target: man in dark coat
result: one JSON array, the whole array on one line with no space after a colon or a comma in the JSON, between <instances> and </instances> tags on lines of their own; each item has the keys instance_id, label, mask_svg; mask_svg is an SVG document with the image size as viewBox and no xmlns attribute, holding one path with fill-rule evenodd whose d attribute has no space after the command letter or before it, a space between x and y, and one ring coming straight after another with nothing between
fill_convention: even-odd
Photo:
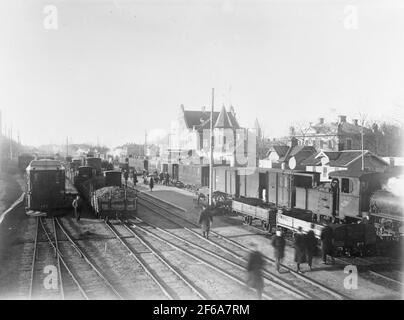
<instances>
[{"instance_id":1,"label":"man in dark coat","mask_svg":"<svg viewBox=\"0 0 404 320\"><path fill-rule=\"evenodd\" d=\"M154 186L154 181L153 176L151 176L149 182L149 183L150 188L151 192Z\"/></svg>"},{"instance_id":2,"label":"man in dark coat","mask_svg":"<svg viewBox=\"0 0 404 320\"><path fill-rule=\"evenodd\" d=\"M314 224L311 224L311 230L307 233L305 237L306 251L307 260L310 270L312 270L312 260L315 255L316 255L317 249L317 240L315 237L314 230L313 232L314 226Z\"/></svg>"},{"instance_id":3,"label":"man in dark coat","mask_svg":"<svg viewBox=\"0 0 404 320\"><path fill-rule=\"evenodd\" d=\"M138 183L137 174L135 170L133 172L133 183L136 188L137 181Z\"/></svg>"},{"instance_id":4,"label":"man in dark coat","mask_svg":"<svg viewBox=\"0 0 404 320\"><path fill-rule=\"evenodd\" d=\"M168 172L166 172L165 177L165 185L168 186L169 185L169 181L170 175L169 176Z\"/></svg>"},{"instance_id":5,"label":"man in dark coat","mask_svg":"<svg viewBox=\"0 0 404 320\"><path fill-rule=\"evenodd\" d=\"M331 227L329 226L325 226L321 233L320 239L321 239L322 258L324 264L327 264L327 255L331 255L332 263L334 263L333 252L333 245L332 241L333 237L333 231Z\"/></svg>"},{"instance_id":6,"label":"man in dark coat","mask_svg":"<svg viewBox=\"0 0 404 320\"><path fill-rule=\"evenodd\" d=\"M247 268L248 276L247 281L247 285L253 288L257 291L258 299L262 298L263 287L264 285L261 272L262 268L264 264L264 260L261 253L257 249L254 243L254 247L249 256L248 261Z\"/></svg>"},{"instance_id":7,"label":"man in dark coat","mask_svg":"<svg viewBox=\"0 0 404 320\"><path fill-rule=\"evenodd\" d=\"M282 232L281 230L277 230L274 238L272 241L272 245L274 248L275 252L276 268L279 273L280 271L280 264L284 256L285 244L285 240L282 234Z\"/></svg>"},{"instance_id":8,"label":"man in dark coat","mask_svg":"<svg viewBox=\"0 0 404 320\"><path fill-rule=\"evenodd\" d=\"M82 200L78 194L77 197L73 200L72 205L73 206L76 220L79 221L81 216L82 204Z\"/></svg>"},{"instance_id":9,"label":"man in dark coat","mask_svg":"<svg viewBox=\"0 0 404 320\"><path fill-rule=\"evenodd\" d=\"M209 209L208 211L207 206L203 206L200 215L199 220L199 224L201 224L202 231L203 235L206 239L208 239L209 233L213 219Z\"/></svg>"},{"instance_id":10,"label":"man in dark coat","mask_svg":"<svg viewBox=\"0 0 404 320\"><path fill-rule=\"evenodd\" d=\"M306 262L305 247L305 237L302 231L302 227L299 227L297 232L294 237L295 239L294 245L295 251L295 255L294 259L296 263L297 267L297 272L301 272L300 268L300 264Z\"/></svg>"}]
</instances>

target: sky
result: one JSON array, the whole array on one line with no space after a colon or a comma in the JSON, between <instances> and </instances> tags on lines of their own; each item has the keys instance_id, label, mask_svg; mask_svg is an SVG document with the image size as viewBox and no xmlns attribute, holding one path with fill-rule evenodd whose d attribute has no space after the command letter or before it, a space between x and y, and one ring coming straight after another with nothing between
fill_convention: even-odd
<instances>
[{"instance_id":1,"label":"sky","mask_svg":"<svg viewBox=\"0 0 404 320\"><path fill-rule=\"evenodd\" d=\"M67 135L72 143L89 142L114 146L129 142L143 143L146 129L150 140L170 129L170 122L177 118L182 103L186 109L197 110L211 106L211 90L215 87L215 109L232 104L241 125L251 128L257 118L267 137L286 136L290 125L303 122L316 122L320 116L333 121L340 114L348 116L348 121L365 113L368 120L388 121L402 125L404 102L404 2L388 0L345 1L309 0L202 1L186 0L167 1L51 0L1 0L0 5L0 106L3 116L3 127L12 125L14 134L18 129L22 143L33 145L65 142ZM57 29L49 29L49 11L44 10L48 4L57 9Z\"/></svg>"}]
</instances>

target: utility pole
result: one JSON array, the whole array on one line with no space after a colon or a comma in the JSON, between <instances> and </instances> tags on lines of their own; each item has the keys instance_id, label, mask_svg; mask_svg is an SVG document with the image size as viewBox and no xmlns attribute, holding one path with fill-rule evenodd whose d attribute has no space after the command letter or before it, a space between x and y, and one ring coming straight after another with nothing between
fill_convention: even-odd
<instances>
[{"instance_id":1,"label":"utility pole","mask_svg":"<svg viewBox=\"0 0 404 320\"><path fill-rule=\"evenodd\" d=\"M364 122L362 122L361 135L361 149L362 153L361 162L361 168L363 172L364 170L364 126L363 128Z\"/></svg>"},{"instance_id":2,"label":"utility pole","mask_svg":"<svg viewBox=\"0 0 404 320\"><path fill-rule=\"evenodd\" d=\"M212 206L212 198L213 180L213 143L214 145L213 136L213 122L214 102L214 88L212 88L212 102L210 120L210 156L209 175L209 206Z\"/></svg>"},{"instance_id":3,"label":"utility pole","mask_svg":"<svg viewBox=\"0 0 404 320\"><path fill-rule=\"evenodd\" d=\"M10 160L14 159L13 158L12 142L12 126L11 124L10 133L9 141L10 143Z\"/></svg>"}]
</instances>

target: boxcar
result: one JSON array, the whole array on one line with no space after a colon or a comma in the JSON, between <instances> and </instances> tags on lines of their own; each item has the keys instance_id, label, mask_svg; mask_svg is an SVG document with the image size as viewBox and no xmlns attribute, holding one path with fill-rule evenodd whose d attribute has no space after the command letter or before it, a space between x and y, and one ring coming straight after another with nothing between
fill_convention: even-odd
<instances>
[{"instance_id":1,"label":"boxcar","mask_svg":"<svg viewBox=\"0 0 404 320\"><path fill-rule=\"evenodd\" d=\"M200 188L198 187L209 186L209 165L190 165L180 164L178 167L178 180L182 182L182 183L186 185L190 185Z\"/></svg>"},{"instance_id":2,"label":"boxcar","mask_svg":"<svg viewBox=\"0 0 404 320\"><path fill-rule=\"evenodd\" d=\"M122 186L122 175L121 171L113 170L109 171L105 171L105 186Z\"/></svg>"},{"instance_id":3,"label":"boxcar","mask_svg":"<svg viewBox=\"0 0 404 320\"><path fill-rule=\"evenodd\" d=\"M219 166L213 168L213 190L216 191L222 192L228 195L238 197L240 192L237 192L238 180L237 169L232 167L226 166Z\"/></svg>"},{"instance_id":4,"label":"boxcar","mask_svg":"<svg viewBox=\"0 0 404 320\"><path fill-rule=\"evenodd\" d=\"M101 162L102 162L101 158L98 158L92 157L90 158L86 158L86 166L92 167L95 171L96 175L101 175L102 171L102 167Z\"/></svg>"},{"instance_id":5,"label":"boxcar","mask_svg":"<svg viewBox=\"0 0 404 320\"><path fill-rule=\"evenodd\" d=\"M65 170L60 161L43 159L45 160L33 160L27 168L26 170L28 178L27 184L26 211L36 210L43 211L48 211L54 209L69 207L71 206L70 197L66 196L66 183Z\"/></svg>"}]
</instances>

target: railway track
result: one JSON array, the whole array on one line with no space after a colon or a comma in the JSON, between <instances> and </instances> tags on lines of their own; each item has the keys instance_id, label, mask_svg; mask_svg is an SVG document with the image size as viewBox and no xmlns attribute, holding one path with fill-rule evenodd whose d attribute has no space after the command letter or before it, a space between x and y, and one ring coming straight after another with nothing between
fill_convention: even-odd
<instances>
[{"instance_id":1,"label":"railway track","mask_svg":"<svg viewBox=\"0 0 404 320\"><path fill-rule=\"evenodd\" d=\"M31 270L29 291L28 298L31 300L48 299L46 300L60 299L64 299L64 292L61 280L60 258L56 247L53 243L41 217L36 217L36 226L34 242L34 248L33 252ZM48 281L47 275L49 271L56 273L56 278L54 277ZM55 272L55 266L57 269Z\"/></svg>"},{"instance_id":2,"label":"railway track","mask_svg":"<svg viewBox=\"0 0 404 320\"><path fill-rule=\"evenodd\" d=\"M397 289L401 290L404 285L402 281L402 272L391 268L391 261L380 263L385 266L389 266L389 270L385 270L381 271L377 270L377 265L372 261L368 259L364 258L356 257L352 258L336 257L333 258L343 264L348 265L354 265L359 268L363 268L365 272L372 276L386 281L391 285L398 287Z\"/></svg>"},{"instance_id":3,"label":"railway track","mask_svg":"<svg viewBox=\"0 0 404 320\"><path fill-rule=\"evenodd\" d=\"M59 241L58 247L59 249L60 260L72 279L81 294L81 298L88 299L123 299L121 295L118 291L100 270L91 260L87 254L76 243L58 218L54 218L55 233L58 227L65 239L65 241Z\"/></svg>"},{"instance_id":4,"label":"railway track","mask_svg":"<svg viewBox=\"0 0 404 320\"><path fill-rule=\"evenodd\" d=\"M104 222L108 229L112 232L122 245L143 269L159 288L166 297L171 300L177 299L210 299L208 295L195 285L179 270L168 261L159 251L155 249L133 230L123 222L114 225L110 222ZM142 247L135 251L130 243L134 240L140 243ZM128 237L123 234L128 232L132 236Z\"/></svg>"},{"instance_id":5,"label":"railway track","mask_svg":"<svg viewBox=\"0 0 404 320\"><path fill-rule=\"evenodd\" d=\"M207 240L191 229L198 225L172 212L167 204L160 205L156 200L143 195L139 198L148 204L141 204L146 206L157 214L167 219L172 220L174 219L181 222L173 222L178 226L198 237L206 244L207 243L219 249L232 257L234 262L235 258L239 267L245 268L246 255L249 251L249 249L238 243L230 239L215 232L211 233L217 237ZM303 275L296 273L288 267L283 264L283 268L288 270L289 274L293 275L293 278L285 275L281 276L272 272L265 267L264 278L277 286L277 288L285 292L286 290L290 294L300 295L299 298L312 299L349 299L344 295L334 290ZM271 265L275 264L275 260L265 257L265 261ZM169 219L166 214L160 214L156 208L171 214ZM215 258L220 259L220 257L216 254ZM212 251L207 253L212 255ZM244 264L239 264L241 260ZM161 229L164 232L168 232Z\"/></svg>"},{"instance_id":6,"label":"railway track","mask_svg":"<svg viewBox=\"0 0 404 320\"><path fill-rule=\"evenodd\" d=\"M167 234L163 235L165 230L163 229L153 227L152 225L136 217L135 221L132 220L131 228L134 228L144 239L148 238L148 241L155 240L167 245L191 259L187 264L188 267L195 263L204 266L204 275L212 278L212 273L206 274L206 268L212 269L214 273L221 276L223 287L229 287L228 279L230 279L236 286L245 291L249 291L244 296L245 299L255 299L255 292L244 284L245 282L243 278L244 268L229 268L229 265L233 267L235 266L231 261L225 258L218 256L219 259L213 259L206 256L207 250L202 250L188 241L179 238L172 234ZM273 298L270 294L264 291L263 298L271 301ZM224 299L223 295L214 298L217 299ZM210 288L208 286L206 290L207 292ZM199 281L196 277L194 281ZM230 294L234 292L229 292Z\"/></svg>"}]
</instances>

